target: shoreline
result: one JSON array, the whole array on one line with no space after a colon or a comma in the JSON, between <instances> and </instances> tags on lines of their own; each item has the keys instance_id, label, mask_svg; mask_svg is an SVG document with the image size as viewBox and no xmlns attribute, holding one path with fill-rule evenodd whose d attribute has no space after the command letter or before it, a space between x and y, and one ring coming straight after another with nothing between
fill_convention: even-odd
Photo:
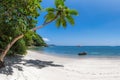
<instances>
[{"instance_id":1,"label":"shoreline","mask_svg":"<svg viewBox=\"0 0 120 80\"><path fill-rule=\"evenodd\" d=\"M120 80L120 58L85 58L83 57L78 59L73 58L69 58L56 56L40 53L34 51L28 50L28 54L26 56L22 57L18 57L8 58L7 62L11 64L7 65L5 69L3 69L4 73L0 72L0 74L1 80Z\"/></svg>"},{"instance_id":2,"label":"shoreline","mask_svg":"<svg viewBox=\"0 0 120 80\"><path fill-rule=\"evenodd\" d=\"M81 56L77 55L76 56L66 55L62 54L61 56L61 54L51 53L46 53L41 51L31 50L26 50L28 51L35 52L39 54L42 54L48 56L46 55L51 56L61 58L76 59L74 60L79 59L100 59L98 58L103 59L120 59L120 56L118 55L113 55L115 56L111 55L107 56L109 55L79 55Z\"/></svg>"}]
</instances>

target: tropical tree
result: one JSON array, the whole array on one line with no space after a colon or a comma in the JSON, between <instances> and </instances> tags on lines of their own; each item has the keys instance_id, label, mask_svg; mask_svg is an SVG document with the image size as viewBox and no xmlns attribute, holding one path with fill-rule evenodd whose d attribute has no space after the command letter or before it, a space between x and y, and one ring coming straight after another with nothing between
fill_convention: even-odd
<instances>
[{"instance_id":1,"label":"tropical tree","mask_svg":"<svg viewBox=\"0 0 120 80\"><path fill-rule=\"evenodd\" d=\"M10 53L10 48L13 47L15 43L19 46L20 45L24 46L25 48L25 41L23 39L23 35L36 25L36 21L35 18L39 16L39 15L38 11L41 10L40 4L41 0L0 0L0 50L1 48L0 53L1 53L0 60L0 65L3 65L3 60L5 56L8 52L9 51Z\"/></svg>"},{"instance_id":2,"label":"tropical tree","mask_svg":"<svg viewBox=\"0 0 120 80\"><path fill-rule=\"evenodd\" d=\"M20 19L20 21L21 21L20 24L26 23L24 25L19 26L19 28L22 28L23 31L20 31L19 36L15 37L8 43L2 52L0 57L0 67L3 67L4 66L4 62L3 61L4 61L4 58L6 56L7 52L10 50L11 47L14 45L19 39L23 38L25 34L28 33L29 31L36 31L38 29L44 27L46 25L54 21L56 22L56 25L57 27L63 26L64 28L66 28L66 26L67 26L68 22L71 24L74 25L74 19L73 19L73 15L78 15L78 14L76 10L70 9L65 5L65 0L55 0L55 8L51 8L50 6L49 8L46 8L47 14L45 15L45 20L44 20L44 23L40 26L30 29L31 27L28 26L32 26L33 27L33 25L35 24L35 20L33 19L38 16L39 14L38 14L38 11L35 10L38 10L38 8L41 9L40 6L38 3L41 2L41 0L28 0L28 3L29 1L33 1L33 2L30 2L30 4L26 5L27 3L24 3L24 1L26 1L27 2L26 0L21 0L21 2L22 4L21 5L26 5L26 6L24 7L26 11L26 12L24 10L22 10L23 8L20 8L20 11L23 12L23 13L20 14L22 16L26 17L26 19L32 19L32 24L28 20L25 20L25 22L24 21L21 21L21 20L23 20L23 19ZM33 3L38 5L36 7L34 7L35 5L33 5ZM19 14L19 12L16 12L17 14ZM17 0L13 0L13 1L17 1ZM8 1L11 1L11 0L8 0ZM29 11L26 10L29 9ZM36 13L34 13L34 10ZM17 22L16 22L16 25L17 25ZM19 2L20 0L18 0ZM31 7L33 7L32 9ZM26 21L28 21L28 23ZM29 5L32 5L32 6ZM18 6L21 7L21 6ZM17 9L15 10L16 11ZM21 30L21 29L18 29ZM33 8L35 8L33 9ZM25 26L23 27L23 26ZM14 28L16 28L14 27ZM15 8L15 7L14 7ZM13 9L14 10L14 9ZM3 21L4 22L4 21ZM12 23L13 24L13 23ZM27 24L26 24L27 23Z\"/></svg>"},{"instance_id":3,"label":"tropical tree","mask_svg":"<svg viewBox=\"0 0 120 80\"><path fill-rule=\"evenodd\" d=\"M46 14L44 23L41 25L32 29L32 30L36 30L43 27L48 24L54 21L56 21L56 26L58 27L63 26L65 29L67 25L67 21L68 22L72 25L76 24L75 23L74 20L72 16L74 15L77 16L78 14L78 12L77 11L73 9L69 9L65 4L65 0L55 0L55 8L49 7L50 8L46 8L47 14Z\"/></svg>"}]
</instances>

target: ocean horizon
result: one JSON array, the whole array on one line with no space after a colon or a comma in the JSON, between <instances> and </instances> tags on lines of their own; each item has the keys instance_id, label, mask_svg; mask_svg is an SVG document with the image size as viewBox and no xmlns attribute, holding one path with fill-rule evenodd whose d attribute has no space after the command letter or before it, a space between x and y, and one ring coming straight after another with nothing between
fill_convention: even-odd
<instances>
[{"instance_id":1,"label":"ocean horizon","mask_svg":"<svg viewBox=\"0 0 120 80\"><path fill-rule=\"evenodd\" d=\"M84 52L88 53L86 54L88 55L80 55L81 56L88 57L98 57L96 56L101 57L120 57L120 46L50 46L48 47L34 47L29 49L32 50L33 50L44 53L45 54L55 55L59 56L70 57L79 57L79 56L78 54Z\"/></svg>"}]
</instances>

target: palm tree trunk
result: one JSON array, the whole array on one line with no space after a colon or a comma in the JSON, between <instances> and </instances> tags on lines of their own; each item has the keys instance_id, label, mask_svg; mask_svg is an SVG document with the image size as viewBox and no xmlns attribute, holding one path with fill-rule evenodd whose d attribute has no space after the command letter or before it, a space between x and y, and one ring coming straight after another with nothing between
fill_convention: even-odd
<instances>
[{"instance_id":1,"label":"palm tree trunk","mask_svg":"<svg viewBox=\"0 0 120 80\"><path fill-rule=\"evenodd\" d=\"M51 21L45 22L40 26L36 27L30 30L35 31L41 28L54 21L58 16L58 13Z\"/></svg>"},{"instance_id":2,"label":"palm tree trunk","mask_svg":"<svg viewBox=\"0 0 120 80\"><path fill-rule=\"evenodd\" d=\"M7 53L14 44L15 42L22 38L23 38L24 35L22 34L13 39L13 41L7 45L4 51L2 51L0 58L0 68L4 67L5 66L3 60L4 62L4 57L5 57Z\"/></svg>"}]
</instances>

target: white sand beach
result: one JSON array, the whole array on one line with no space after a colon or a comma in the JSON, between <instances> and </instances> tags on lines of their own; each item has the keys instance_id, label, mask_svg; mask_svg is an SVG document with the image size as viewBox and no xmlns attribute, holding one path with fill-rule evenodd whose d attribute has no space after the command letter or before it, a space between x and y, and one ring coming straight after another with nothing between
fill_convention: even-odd
<instances>
[{"instance_id":1,"label":"white sand beach","mask_svg":"<svg viewBox=\"0 0 120 80\"><path fill-rule=\"evenodd\" d=\"M23 58L19 57L21 58L15 59L17 58L12 58L13 61L11 62L10 66L6 66L6 68L1 70L0 73L0 80L120 80L120 58L79 58L75 59L71 58L66 58L49 55L32 51L28 51L28 54Z\"/></svg>"}]
</instances>

